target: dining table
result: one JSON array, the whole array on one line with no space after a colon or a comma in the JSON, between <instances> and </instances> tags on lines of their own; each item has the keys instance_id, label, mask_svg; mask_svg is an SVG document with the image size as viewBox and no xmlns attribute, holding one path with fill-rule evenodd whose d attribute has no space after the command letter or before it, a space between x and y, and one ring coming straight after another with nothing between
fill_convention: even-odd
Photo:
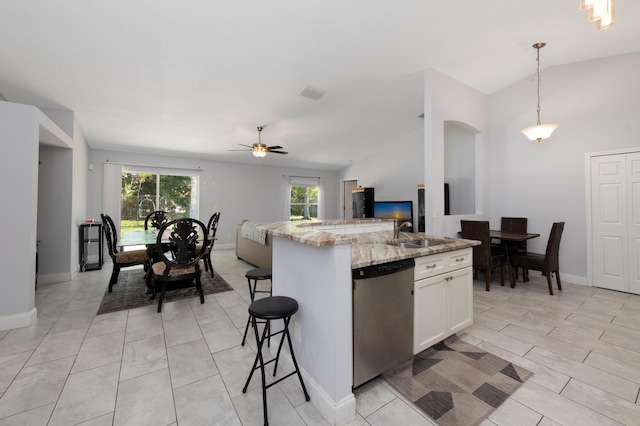
<instances>
[{"instance_id":1,"label":"dining table","mask_svg":"<svg viewBox=\"0 0 640 426\"><path fill-rule=\"evenodd\" d=\"M505 232L497 230L490 230L490 236L491 240L500 240L501 244L504 246L506 259L505 265L507 268L510 276L511 288L515 288L515 284L513 276L510 272L510 268L511 268L509 256L510 249L515 243L524 242L530 239L536 238L541 235L537 233L521 233Z\"/></svg>"},{"instance_id":2,"label":"dining table","mask_svg":"<svg viewBox=\"0 0 640 426\"><path fill-rule=\"evenodd\" d=\"M148 230L124 230L118 243L120 249L127 246L151 245L156 244L157 238L158 230L154 229Z\"/></svg>"}]
</instances>

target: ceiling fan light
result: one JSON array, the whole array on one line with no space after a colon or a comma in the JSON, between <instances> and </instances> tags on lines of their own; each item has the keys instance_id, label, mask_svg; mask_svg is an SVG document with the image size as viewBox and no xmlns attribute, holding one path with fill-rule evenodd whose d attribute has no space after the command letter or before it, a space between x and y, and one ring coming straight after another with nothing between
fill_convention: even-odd
<instances>
[{"instance_id":1,"label":"ceiling fan light","mask_svg":"<svg viewBox=\"0 0 640 426\"><path fill-rule=\"evenodd\" d=\"M522 133L526 135L530 141L536 140L539 142L544 139L548 138L551 134L558 126L557 124L540 124L533 126L529 127L522 130Z\"/></svg>"},{"instance_id":2,"label":"ceiling fan light","mask_svg":"<svg viewBox=\"0 0 640 426\"><path fill-rule=\"evenodd\" d=\"M265 157L268 151L267 146L261 143L254 144L254 145L252 149L252 153L255 157L260 158Z\"/></svg>"}]
</instances>

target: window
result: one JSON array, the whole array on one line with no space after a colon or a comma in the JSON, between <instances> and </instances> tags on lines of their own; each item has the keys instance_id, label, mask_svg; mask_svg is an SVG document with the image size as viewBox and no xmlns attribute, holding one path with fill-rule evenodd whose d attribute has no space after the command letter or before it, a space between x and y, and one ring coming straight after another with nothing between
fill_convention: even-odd
<instances>
[{"instance_id":1,"label":"window","mask_svg":"<svg viewBox=\"0 0 640 426\"><path fill-rule=\"evenodd\" d=\"M167 211L172 219L188 217L197 217L198 207L198 176L168 172L172 174L162 174L158 171L138 170L134 168L127 168L122 171L121 198L121 230L130 229L143 229L146 216L153 211L160 210Z\"/></svg>"},{"instance_id":2,"label":"window","mask_svg":"<svg viewBox=\"0 0 640 426\"><path fill-rule=\"evenodd\" d=\"M289 220L316 220L320 218L321 204L321 190L319 178L297 177L290 176L288 179L288 212Z\"/></svg>"}]
</instances>

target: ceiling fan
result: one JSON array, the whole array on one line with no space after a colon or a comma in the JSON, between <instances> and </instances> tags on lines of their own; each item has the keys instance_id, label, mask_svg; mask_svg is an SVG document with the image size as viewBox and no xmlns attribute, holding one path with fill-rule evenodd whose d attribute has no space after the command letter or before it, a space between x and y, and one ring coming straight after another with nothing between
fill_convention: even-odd
<instances>
[{"instance_id":1,"label":"ceiling fan","mask_svg":"<svg viewBox=\"0 0 640 426\"><path fill-rule=\"evenodd\" d=\"M265 145L261 141L261 133L263 129L262 125L257 127L259 139L258 143L255 143L251 146L243 144L239 144L239 145L247 147L252 153L257 158L265 157L268 152L279 154L289 154L285 151L280 151L284 148L278 145L270 146ZM238 149L236 150L228 150L231 151L247 151L244 149Z\"/></svg>"}]
</instances>

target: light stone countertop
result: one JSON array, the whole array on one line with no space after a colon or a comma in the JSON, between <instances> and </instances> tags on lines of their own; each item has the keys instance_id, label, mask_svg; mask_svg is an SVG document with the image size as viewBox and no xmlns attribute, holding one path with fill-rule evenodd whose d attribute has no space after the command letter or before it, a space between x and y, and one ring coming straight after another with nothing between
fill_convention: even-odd
<instances>
[{"instance_id":1,"label":"light stone countertop","mask_svg":"<svg viewBox=\"0 0 640 426\"><path fill-rule=\"evenodd\" d=\"M259 227L276 237L286 238L300 243L318 247L345 244L351 244L351 269L409 258L414 258L471 247L480 244L479 241L427 235L423 233L416 234L401 232L398 239L394 240L392 230L367 232L367 229L375 229L381 225L388 225L389 219L353 219L351 220L296 221L275 222ZM445 242L445 244L427 247L413 248L405 248L389 244L391 242L417 241L415 240L428 240ZM352 228L363 227L362 232L346 234L331 233L328 229L332 227L348 226Z\"/></svg>"}]
</instances>

